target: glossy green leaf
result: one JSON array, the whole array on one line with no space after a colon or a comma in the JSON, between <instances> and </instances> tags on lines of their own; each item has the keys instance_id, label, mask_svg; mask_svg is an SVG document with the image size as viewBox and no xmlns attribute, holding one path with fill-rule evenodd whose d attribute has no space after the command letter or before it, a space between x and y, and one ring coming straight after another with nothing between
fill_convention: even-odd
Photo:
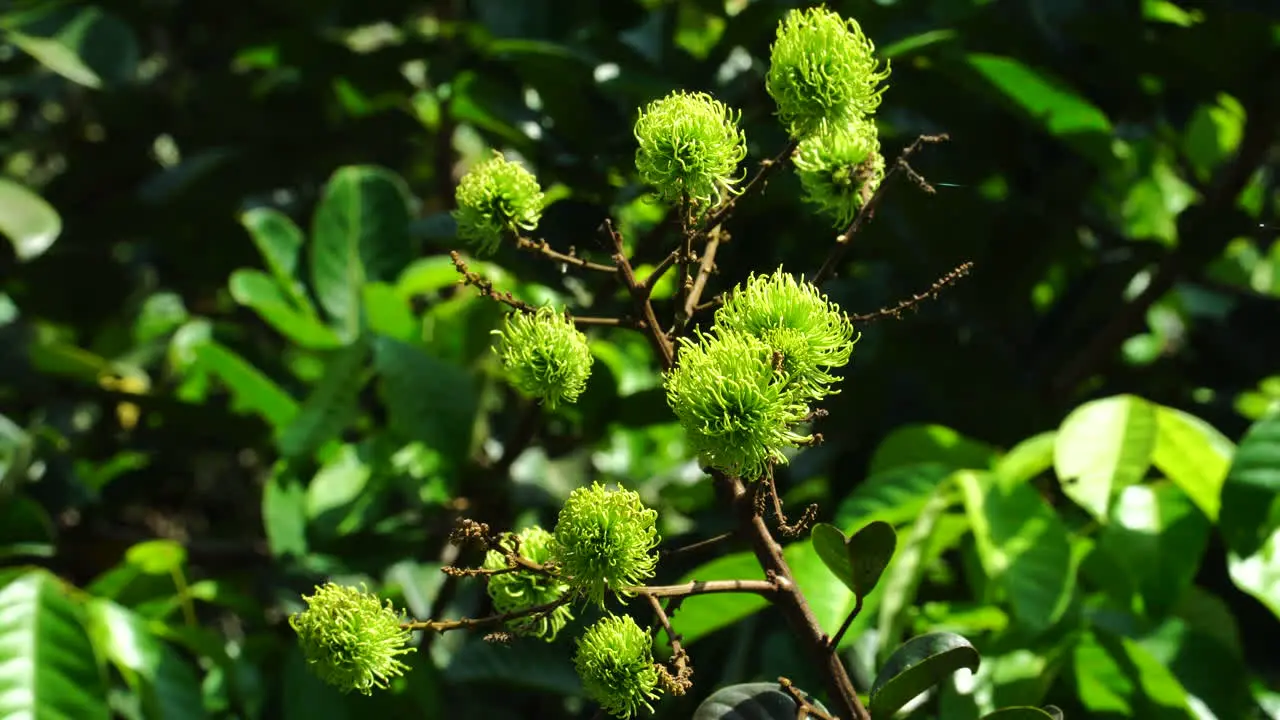
<instances>
[{"instance_id":1,"label":"glossy green leaf","mask_svg":"<svg viewBox=\"0 0 1280 720\"><path fill-rule=\"evenodd\" d=\"M1168 669L1133 640L1100 632L1086 633L1073 650L1073 673L1076 683L1076 695L1087 710L1098 715L1117 714L1127 717L1149 717L1174 720L1188 720L1197 716L1189 709L1186 691Z\"/></svg>"},{"instance_id":2,"label":"glossy green leaf","mask_svg":"<svg viewBox=\"0 0 1280 720\"><path fill-rule=\"evenodd\" d=\"M350 166L337 169L328 182L314 216L310 258L310 274L312 286L322 305L334 320L344 338L350 340L358 334L360 323L360 293L368 281L394 281L410 259L411 252L408 232L409 216L409 194L401 178L391 171L376 166Z\"/></svg>"},{"instance_id":3,"label":"glossy green leaf","mask_svg":"<svg viewBox=\"0 0 1280 720\"><path fill-rule=\"evenodd\" d=\"M966 638L950 633L931 633L913 638L894 651L878 674L870 692L870 712L875 717L888 717L916 697L963 668L976 671L980 663L979 653Z\"/></svg>"},{"instance_id":4,"label":"glossy green leaf","mask_svg":"<svg viewBox=\"0 0 1280 720\"><path fill-rule=\"evenodd\" d=\"M372 475L372 469L359 455L355 446L346 443L328 460L307 486L307 515L314 522L346 508L356 501L365 489ZM330 519L320 525L336 526L336 519Z\"/></svg>"},{"instance_id":5,"label":"glossy green leaf","mask_svg":"<svg viewBox=\"0 0 1280 720\"><path fill-rule=\"evenodd\" d=\"M0 718L74 718L78 720L105 720L110 716L106 698L106 685L89 638L82 624L82 610L72 599L62 581L43 570L30 570L7 583L0 591Z\"/></svg>"},{"instance_id":6,"label":"glossy green leaf","mask_svg":"<svg viewBox=\"0 0 1280 720\"><path fill-rule=\"evenodd\" d=\"M886 653L905 633L907 622L907 610L914 604L918 588L928 563L949 544L948 540L958 540L958 535L949 536L938 527L950 503L944 488L935 488L907 531L905 540L891 560L885 581L879 585L882 592L877 606L876 625L879 631L881 654ZM864 607L862 616L855 620L851 630L857 629L860 620L869 624L871 608Z\"/></svg>"},{"instance_id":7,"label":"glossy green leaf","mask_svg":"<svg viewBox=\"0 0 1280 720\"><path fill-rule=\"evenodd\" d=\"M169 644L157 637L149 628L145 619L110 600L90 597L86 606L89 632L97 648L117 669L140 698L145 716L181 720L207 717L199 682L194 671Z\"/></svg>"},{"instance_id":8,"label":"glossy green leaf","mask_svg":"<svg viewBox=\"0 0 1280 720\"><path fill-rule=\"evenodd\" d=\"M953 469L987 469L996 455L996 450L992 446L966 437L954 430L940 425L908 425L896 429L880 443L869 464L869 474L873 476L901 467L929 463L939 463Z\"/></svg>"},{"instance_id":9,"label":"glossy green leaf","mask_svg":"<svg viewBox=\"0 0 1280 720\"><path fill-rule=\"evenodd\" d=\"M265 532L272 554L278 557L290 554L302 557L307 551L306 525L307 519L307 490L289 468L283 463L278 463L263 489L262 504L262 515Z\"/></svg>"},{"instance_id":10,"label":"glossy green leaf","mask_svg":"<svg viewBox=\"0 0 1280 720\"><path fill-rule=\"evenodd\" d=\"M1070 413L1060 426L1055 444L1054 465L1066 494L1100 521L1105 521L1112 497L1119 489L1142 480L1151 464L1152 455L1156 445L1157 425L1155 406L1140 398L1128 395L1120 395L1086 403Z\"/></svg>"},{"instance_id":11,"label":"glossy green leaf","mask_svg":"<svg viewBox=\"0 0 1280 720\"><path fill-rule=\"evenodd\" d=\"M1075 560L1067 531L1056 514L1029 485L1018 485L1006 488L988 478L968 471L957 474L972 528L979 559L987 577L1005 590L1015 616L1031 631L1041 631L1054 624L1066 609L1075 584Z\"/></svg>"},{"instance_id":12,"label":"glossy green leaf","mask_svg":"<svg viewBox=\"0 0 1280 720\"><path fill-rule=\"evenodd\" d=\"M1023 706L1003 708L992 713L982 716L982 720L1054 720L1054 715L1038 707Z\"/></svg>"},{"instance_id":13,"label":"glossy green leaf","mask_svg":"<svg viewBox=\"0 0 1280 720\"><path fill-rule=\"evenodd\" d=\"M232 392L232 410L251 412L260 416L279 429L291 422L298 413L298 403L269 378L239 355L212 340L194 344L192 348L196 366L214 375ZM181 329L173 342L178 343L182 333Z\"/></svg>"},{"instance_id":14,"label":"glossy green leaf","mask_svg":"<svg viewBox=\"0 0 1280 720\"><path fill-rule=\"evenodd\" d=\"M1276 529L1265 543L1249 556L1243 556L1233 551L1228 554L1228 570L1233 583L1239 588L1259 600L1280 619L1280 529Z\"/></svg>"},{"instance_id":15,"label":"glossy green leaf","mask_svg":"<svg viewBox=\"0 0 1280 720\"><path fill-rule=\"evenodd\" d=\"M1280 526L1280 411L1263 417L1252 425L1242 439L1233 459L1222 488L1220 526L1227 543L1238 556L1254 555Z\"/></svg>"},{"instance_id":16,"label":"glossy green leaf","mask_svg":"<svg viewBox=\"0 0 1280 720\"><path fill-rule=\"evenodd\" d=\"M946 464L934 462L900 466L869 477L856 486L852 493L841 502L835 514L834 524L839 528L851 530L876 519L895 524L911 521L917 515L944 480L953 470Z\"/></svg>"},{"instance_id":17,"label":"glossy green leaf","mask_svg":"<svg viewBox=\"0 0 1280 720\"><path fill-rule=\"evenodd\" d=\"M1176 605L1192 582L1199 568L1208 541L1210 526L1206 518L1178 488L1168 483L1129 486L1123 490L1113 506L1110 523L1101 533L1099 540L1101 547L1115 558L1124 572L1123 577L1132 585L1143 601L1142 608L1153 617L1162 617Z\"/></svg>"},{"instance_id":18,"label":"glossy green leaf","mask_svg":"<svg viewBox=\"0 0 1280 720\"><path fill-rule=\"evenodd\" d=\"M852 564L852 588L855 593L864 597L874 589L896 551L897 537L892 526L882 521L874 521L859 530L850 537L846 545L846 550Z\"/></svg>"},{"instance_id":19,"label":"glossy green leaf","mask_svg":"<svg viewBox=\"0 0 1280 720\"><path fill-rule=\"evenodd\" d=\"M1111 125L1105 114L1097 107L1072 90L1012 58L986 54L972 53L967 56L970 65L1002 92L1035 119L1043 124L1050 134L1061 136L1082 133L1111 133Z\"/></svg>"},{"instance_id":20,"label":"glossy green leaf","mask_svg":"<svg viewBox=\"0 0 1280 720\"><path fill-rule=\"evenodd\" d=\"M846 546L849 539L834 526L826 523L818 523L811 529L811 540L814 550L829 570L851 590L856 592L851 558Z\"/></svg>"},{"instance_id":21,"label":"glossy green leaf","mask_svg":"<svg viewBox=\"0 0 1280 720\"><path fill-rule=\"evenodd\" d=\"M21 261L31 260L43 254L56 240L61 233L62 225L61 217L54 208L38 195L25 187L7 178L0 178L0 233L8 237L12 244L16 257Z\"/></svg>"},{"instance_id":22,"label":"glossy green leaf","mask_svg":"<svg viewBox=\"0 0 1280 720\"><path fill-rule=\"evenodd\" d=\"M298 279L298 263L305 240L302 231L286 214L272 208L259 207L241 214L240 220L252 239L272 276L292 301L294 307L312 316L316 314L315 309Z\"/></svg>"},{"instance_id":23,"label":"glossy green leaf","mask_svg":"<svg viewBox=\"0 0 1280 720\"><path fill-rule=\"evenodd\" d=\"M1057 435L1057 431L1048 431L1031 437L1020 442L998 459L994 465L994 470L1002 484L1009 485L1024 483L1047 471L1053 467Z\"/></svg>"},{"instance_id":24,"label":"glossy green leaf","mask_svg":"<svg viewBox=\"0 0 1280 720\"><path fill-rule=\"evenodd\" d=\"M287 338L304 347L316 349L328 349L338 347L344 344L335 332L316 317L298 309L285 294L277 280L263 272L251 269L238 269L232 275L229 282L229 291L236 302L255 311L262 319Z\"/></svg>"},{"instance_id":25,"label":"glossy green leaf","mask_svg":"<svg viewBox=\"0 0 1280 720\"><path fill-rule=\"evenodd\" d=\"M302 405L298 414L280 435L279 446L282 454L288 458L307 455L338 435L352 419L357 409L358 396L367 379L365 361L369 353L368 343L360 341L333 352L326 363L324 374Z\"/></svg>"},{"instance_id":26,"label":"glossy green leaf","mask_svg":"<svg viewBox=\"0 0 1280 720\"><path fill-rule=\"evenodd\" d=\"M1211 521L1217 522L1223 487L1235 448L1231 441L1203 420L1176 409L1156 406L1157 436L1152 456L1153 464L1171 480L1178 485Z\"/></svg>"},{"instance_id":27,"label":"glossy green leaf","mask_svg":"<svg viewBox=\"0 0 1280 720\"><path fill-rule=\"evenodd\" d=\"M794 720L797 716L798 706L793 697L776 682L735 684L718 689L704 700L693 713L692 720ZM824 712L828 712L823 704L806 695L806 700Z\"/></svg>"},{"instance_id":28,"label":"glossy green leaf","mask_svg":"<svg viewBox=\"0 0 1280 720\"><path fill-rule=\"evenodd\" d=\"M416 346L381 336L374 342L374 364L380 376L381 395L387 407L392 429L407 439L418 440L456 460L464 459L470 451L478 399L474 380L465 369L439 359Z\"/></svg>"},{"instance_id":29,"label":"glossy green leaf","mask_svg":"<svg viewBox=\"0 0 1280 720\"><path fill-rule=\"evenodd\" d=\"M93 5L78 8L56 7L36 20L8 33L7 39L54 72L76 83L93 88L120 84L132 80L136 74L139 57L139 49L133 30L118 18Z\"/></svg>"},{"instance_id":30,"label":"glossy green leaf","mask_svg":"<svg viewBox=\"0 0 1280 720\"><path fill-rule=\"evenodd\" d=\"M421 325L414 316L408 303L391 284L378 282L365 285L362 295L365 319L371 332L406 342L411 342L421 335Z\"/></svg>"}]
</instances>

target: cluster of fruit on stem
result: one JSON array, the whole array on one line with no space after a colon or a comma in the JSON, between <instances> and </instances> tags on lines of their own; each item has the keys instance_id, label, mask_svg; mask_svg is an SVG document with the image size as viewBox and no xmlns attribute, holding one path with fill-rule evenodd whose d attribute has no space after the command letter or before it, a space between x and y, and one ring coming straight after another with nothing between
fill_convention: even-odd
<instances>
[{"instance_id":1,"label":"cluster of fruit on stem","mask_svg":"<svg viewBox=\"0 0 1280 720\"><path fill-rule=\"evenodd\" d=\"M537 228L546 199L534 174L499 153L472 167L456 188L458 235L482 256L507 243L580 271L612 273L629 293L635 312L621 319L574 316L565 309L534 307L498 290L453 253L462 281L514 310L498 332L495 350L506 379L516 390L549 410L576 401L585 389L594 362L585 329L629 328L646 334L662 367L667 400L704 468L741 510L739 532L750 537L766 579L646 586L658 562L657 514L632 490L593 485L572 491L551 531L535 526L496 535L481 523L463 522L451 540L481 543L486 552L480 568L445 568L455 576L484 576L495 613L483 618L407 622L367 591L327 584L305 599L308 608L290 618L316 674L339 688L367 692L403 672L409 634L499 625L510 635L554 641L581 605L605 612L577 638L574 662L588 696L613 716L629 718L665 692L681 694L689 687L692 667L669 617L685 596L714 592L749 592L769 597L797 621L828 675L828 693L848 717L867 717L832 649L817 627L763 518L769 496L785 534L799 534L805 521L787 527L772 481L772 469L798 448L820 441L808 428L821 413L815 404L837 391L835 371L848 362L858 337L849 315L825 297L816 284L830 275L852 232L872 213L883 181L900 167L915 178L902 158L887 174L874 119L889 72L856 22L823 8L791 11L778 26L765 84L791 140L745 184L746 140L737 113L706 93L675 92L642 108L635 123L637 174L659 201L675 209L681 234L673 249L643 281L637 278L621 235L608 222L602 229L612 249L610 263L597 262L525 236ZM844 230L829 259L811 282L782 270L755 275L714 301L701 301L725 233L722 223L742 199L788 162L795 168L806 201ZM652 298L656 282L673 267L681 274L670 323L660 323ZM629 614L608 611L610 600L644 597L657 621L652 630L642 629ZM674 653L666 664L652 657L652 633L664 630ZM687 332L698 312L716 308L710 326ZM762 478L765 491L750 494L743 487Z\"/></svg>"}]
</instances>

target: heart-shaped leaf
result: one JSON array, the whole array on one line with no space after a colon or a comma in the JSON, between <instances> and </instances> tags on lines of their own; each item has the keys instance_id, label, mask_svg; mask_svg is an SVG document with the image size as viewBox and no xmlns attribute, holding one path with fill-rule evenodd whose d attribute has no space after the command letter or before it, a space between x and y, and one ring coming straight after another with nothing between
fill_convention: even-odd
<instances>
[{"instance_id":1,"label":"heart-shaped leaf","mask_svg":"<svg viewBox=\"0 0 1280 720\"><path fill-rule=\"evenodd\" d=\"M896 545L896 534L891 525L882 521L873 521L848 538L834 525L823 523L816 524L811 532L813 548L831 572L851 590L863 598L874 588L893 555Z\"/></svg>"},{"instance_id":2,"label":"heart-shaped leaf","mask_svg":"<svg viewBox=\"0 0 1280 720\"><path fill-rule=\"evenodd\" d=\"M870 699L870 712L875 717L888 717L914 698L963 667L973 671L979 667L980 659L978 652L964 637L951 633L939 632L913 637L892 653L873 684Z\"/></svg>"},{"instance_id":3,"label":"heart-shaped leaf","mask_svg":"<svg viewBox=\"0 0 1280 720\"><path fill-rule=\"evenodd\" d=\"M732 685L718 690L706 699L695 712L691 720L794 720L798 707L793 697L776 682L763 682ZM810 703L823 712L828 712L824 706L811 698L807 698Z\"/></svg>"},{"instance_id":4,"label":"heart-shaped leaf","mask_svg":"<svg viewBox=\"0 0 1280 720\"><path fill-rule=\"evenodd\" d=\"M819 523L812 528L811 539L815 551L828 569L852 591L857 592L854 577L853 565L846 550L848 539L840 530L831 524Z\"/></svg>"},{"instance_id":5,"label":"heart-shaped leaf","mask_svg":"<svg viewBox=\"0 0 1280 720\"><path fill-rule=\"evenodd\" d=\"M874 588L893 556L896 548L896 533L891 525L883 521L874 521L857 531L846 543L847 554L852 565L853 591L863 598Z\"/></svg>"},{"instance_id":6,"label":"heart-shaped leaf","mask_svg":"<svg viewBox=\"0 0 1280 720\"><path fill-rule=\"evenodd\" d=\"M1063 720L1060 710L1056 716L1052 713L1040 708L1028 706L1003 708L983 716L981 720L1056 720Z\"/></svg>"}]
</instances>

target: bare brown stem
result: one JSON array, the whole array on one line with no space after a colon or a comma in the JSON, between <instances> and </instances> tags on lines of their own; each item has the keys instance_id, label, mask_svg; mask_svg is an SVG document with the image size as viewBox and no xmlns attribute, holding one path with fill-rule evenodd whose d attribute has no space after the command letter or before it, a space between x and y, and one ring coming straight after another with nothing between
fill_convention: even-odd
<instances>
[{"instance_id":1,"label":"bare brown stem","mask_svg":"<svg viewBox=\"0 0 1280 720\"><path fill-rule=\"evenodd\" d=\"M627 257L622 237L613 226L612 221L606 220L602 229L608 236L614 248L613 260L615 264L615 270L632 297L635 309L648 330L645 334L649 339L664 369L670 369L674 363L674 349L670 340L661 330L648 293L643 284L638 281Z\"/></svg>"},{"instance_id":2,"label":"bare brown stem","mask_svg":"<svg viewBox=\"0 0 1280 720\"><path fill-rule=\"evenodd\" d=\"M463 284L476 287L480 294L502 304L507 305L520 312L533 313L537 311L536 307L517 299L509 292L500 292L496 290L491 282L478 273L469 270L468 266L457 251L451 251L450 256L455 268L463 277Z\"/></svg>"},{"instance_id":3,"label":"bare brown stem","mask_svg":"<svg viewBox=\"0 0 1280 720\"><path fill-rule=\"evenodd\" d=\"M624 588L621 591L652 597L686 597L698 595L730 593L756 594L768 597L773 596L789 588L789 584L774 580L720 580L696 581L686 583L658 586L636 586Z\"/></svg>"},{"instance_id":4,"label":"bare brown stem","mask_svg":"<svg viewBox=\"0 0 1280 720\"><path fill-rule=\"evenodd\" d=\"M569 253L562 253L553 249L545 239L533 240L517 236L516 241L518 249L534 252L554 261L580 268L599 272L612 273L616 272L614 266L589 261L576 255L575 251L571 248Z\"/></svg>"},{"instance_id":5,"label":"bare brown stem","mask_svg":"<svg viewBox=\"0 0 1280 720\"><path fill-rule=\"evenodd\" d=\"M475 618L463 618L455 620L440 620L412 621L400 624L402 628L409 630L420 630L441 633L459 629L474 629L502 623L516 619L549 613L560 607L569 603L573 598L573 594L566 594L555 601L521 610Z\"/></svg>"},{"instance_id":6,"label":"bare brown stem","mask_svg":"<svg viewBox=\"0 0 1280 720\"><path fill-rule=\"evenodd\" d=\"M849 320L855 323L868 323L890 317L897 319L908 309L912 309L925 300L936 299L941 292L967 275L973 268L973 262L965 262L934 282L930 288L921 293L916 294L899 302L891 308L883 308L875 312L864 314L850 315Z\"/></svg>"}]
</instances>

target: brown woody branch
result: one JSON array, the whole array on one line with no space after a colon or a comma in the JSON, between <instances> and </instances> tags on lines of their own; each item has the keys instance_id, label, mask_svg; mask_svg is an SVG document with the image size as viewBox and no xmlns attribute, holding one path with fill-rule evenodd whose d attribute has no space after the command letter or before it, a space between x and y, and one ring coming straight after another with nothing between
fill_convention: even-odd
<instances>
[{"instance_id":1,"label":"brown woody branch","mask_svg":"<svg viewBox=\"0 0 1280 720\"><path fill-rule=\"evenodd\" d=\"M856 323L869 323L882 319L891 317L898 320L903 312L914 308L926 300L936 299L941 292L969 274L973 267L973 262L965 262L934 282L929 289L898 302L895 306L881 309L872 313L849 315L849 321Z\"/></svg>"},{"instance_id":2,"label":"brown woody branch","mask_svg":"<svg viewBox=\"0 0 1280 720\"><path fill-rule=\"evenodd\" d=\"M522 237L516 237L516 244L519 249L534 252L554 261L573 266L578 268L608 273L615 273L615 266L592 262L578 256L572 247L568 253L562 253L553 249L545 239L533 240Z\"/></svg>"}]
</instances>

